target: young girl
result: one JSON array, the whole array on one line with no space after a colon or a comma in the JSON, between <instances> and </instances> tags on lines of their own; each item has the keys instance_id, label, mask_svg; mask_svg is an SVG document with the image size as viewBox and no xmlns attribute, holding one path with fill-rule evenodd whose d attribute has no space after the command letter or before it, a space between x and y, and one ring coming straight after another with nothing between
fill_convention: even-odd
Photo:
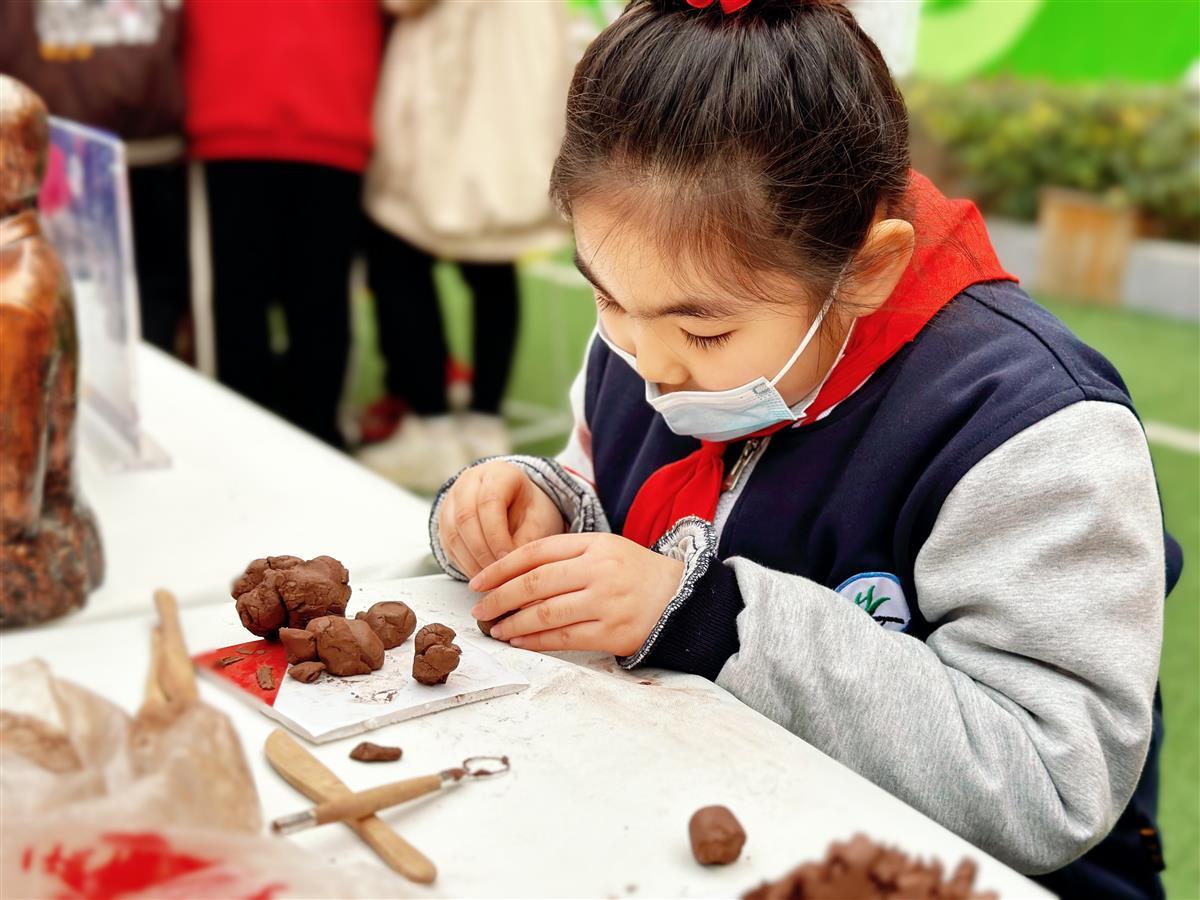
<instances>
[{"instance_id":1,"label":"young girl","mask_svg":"<svg viewBox=\"0 0 1200 900\"><path fill-rule=\"evenodd\" d=\"M974 206L948 200L909 167L905 106L877 49L843 6L811 0L636 0L588 49L574 78L552 192L574 225L578 267L596 289L598 330L573 391L577 429L558 461L518 456L470 467L441 491L430 523L434 552L447 572L486 594L471 612L496 623L491 635L528 650L609 650L624 666L655 665L701 675L987 851L1067 896L1160 896L1155 811L1159 721L1156 691L1164 595L1180 572L1178 546L1165 537L1147 443L1118 373L1030 299L999 266Z\"/></svg>"}]
</instances>

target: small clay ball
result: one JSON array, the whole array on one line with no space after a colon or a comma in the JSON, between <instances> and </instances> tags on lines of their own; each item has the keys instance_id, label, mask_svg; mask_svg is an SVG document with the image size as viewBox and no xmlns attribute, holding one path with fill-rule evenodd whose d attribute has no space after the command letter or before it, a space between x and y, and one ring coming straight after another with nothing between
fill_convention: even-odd
<instances>
[{"instance_id":1,"label":"small clay ball","mask_svg":"<svg viewBox=\"0 0 1200 900\"><path fill-rule=\"evenodd\" d=\"M412 634L416 627L416 615L409 606L401 601L385 601L374 604L365 612L358 612L356 619L364 621L376 632L386 649L391 649L403 643Z\"/></svg>"},{"instance_id":2,"label":"small clay ball","mask_svg":"<svg viewBox=\"0 0 1200 900\"><path fill-rule=\"evenodd\" d=\"M443 644L431 644L424 652L414 656L413 676L420 684L431 685L445 683L449 675L458 666L462 651L456 643Z\"/></svg>"},{"instance_id":3,"label":"small clay ball","mask_svg":"<svg viewBox=\"0 0 1200 900\"><path fill-rule=\"evenodd\" d=\"M289 664L294 664L317 660L317 653L315 635L306 629L290 628L280 628L279 633L279 638L283 646Z\"/></svg>"},{"instance_id":4,"label":"small clay ball","mask_svg":"<svg viewBox=\"0 0 1200 900\"><path fill-rule=\"evenodd\" d=\"M381 668L384 660L383 644L373 630L364 622L331 615L312 620L307 628L315 635L317 654L331 674L339 676L362 675Z\"/></svg>"},{"instance_id":5,"label":"small clay ball","mask_svg":"<svg viewBox=\"0 0 1200 900\"><path fill-rule=\"evenodd\" d=\"M514 614L514 611L502 615L490 620L477 620L478 627L484 635L491 637L491 630L493 626Z\"/></svg>"},{"instance_id":6,"label":"small clay ball","mask_svg":"<svg viewBox=\"0 0 1200 900\"><path fill-rule=\"evenodd\" d=\"M453 629L439 623L434 623L425 626L418 631L415 638L415 645L414 650L417 655L423 654L429 647L435 644L448 644L452 643L456 635Z\"/></svg>"},{"instance_id":7,"label":"small clay ball","mask_svg":"<svg viewBox=\"0 0 1200 900\"><path fill-rule=\"evenodd\" d=\"M745 832L733 813L725 806L716 805L702 808L695 812L689 821L689 835L693 854L697 862L703 865L726 865L737 859L746 840Z\"/></svg>"},{"instance_id":8,"label":"small clay ball","mask_svg":"<svg viewBox=\"0 0 1200 900\"><path fill-rule=\"evenodd\" d=\"M326 670L326 666L323 662L317 661L298 662L289 668L288 673L293 679L306 683L310 683L316 680L322 672Z\"/></svg>"}]
</instances>

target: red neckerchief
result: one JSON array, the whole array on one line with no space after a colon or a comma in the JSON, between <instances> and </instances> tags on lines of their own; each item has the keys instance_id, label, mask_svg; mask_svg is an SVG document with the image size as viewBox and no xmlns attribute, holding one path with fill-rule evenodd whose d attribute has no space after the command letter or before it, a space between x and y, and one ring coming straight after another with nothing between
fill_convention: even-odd
<instances>
[{"instance_id":1,"label":"red neckerchief","mask_svg":"<svg viewBox=\"0 0 1200 900\"><path fill-rule=\"evenodd\" d=\"M842 357L807 410L802 424L808 424L852 394L874 372L916 336L941 308L972 284L1000 280L1017 280L1002 269L989 240L984 222L973 202L947 199L925 177L913 171L905 200L906 216L913 225L916 243L911 261L885 304L877 312L858 320ZM724 479L724 453L728 443L702 441L700 448L684 458L658 469L645 481L635 497L626 518L622 535L650 548L676 521L691 514L712 522ZM765 436L792 424L786 420L747 437Z\"/></svg>"}]
</instances>

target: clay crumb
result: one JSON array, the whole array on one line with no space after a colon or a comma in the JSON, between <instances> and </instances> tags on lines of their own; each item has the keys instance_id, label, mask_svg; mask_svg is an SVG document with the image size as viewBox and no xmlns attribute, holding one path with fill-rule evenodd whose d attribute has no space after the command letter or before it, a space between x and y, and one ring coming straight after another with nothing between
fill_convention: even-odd
<instances>
[{"instance_id":1,"label":"clay crumb","mask_svg":"<svg viewBox=\"0 0 1200 900\"><path fill-rule=\"evenodd\" d=\"M239 656L229 656L217 660L213 665L217 668L223 668L241 661L243 657Z\"/></svg>"},{"instance_id":2,"label":"clay crumb","mask_svg":"<svg viewBox=\"0 0 1200 900\"><path fill-rule=\"evenodd\" d=\"M318 661L307 661L294 664L289 668L288 673L292 678L303 683L311 683L319 678L322 672L326 670L325 664Z\"/></svg>"},{"instance_id":3,"label":"clay crumb","mask_svg":"<svg viewBox=\"0 0 1200 900\"><path fill-rule=\"evenodd\" d=\"M374 762L397 761L403 756L401 747L386 746L364 741L360 743L352 749L349 755L351 759L367 762Z\"/></svg>"},{"instance_id":4,"label":"clay crumb","mask_svg":"<svg viewBox=\"0 0 1200 900\"><path fill-rule=\"evenodd\" d=\"M265 648L259 648L253 651L253 655L262 655L267 652Z\"/></svg>"},{"instance_id":5,"label":"clay crumb","mask_svg":"<svg viewBox=\"0 0 1200 900\"><path fill-rule=\"evenodd\" d=\"M256 673L256 678L260 689L267 691L274 690L276 686L274 676L270 667L266 665L262 665L257 668Z\"/></svg>"},{"instance_id":6,"label":"clay crumb","mask_svg":"<svg viewBox=\"0 0 1200 900\"><path fill-rule=\"evenodd\" d=\"M235 651L239 654L246 655L250 655L255 652L253 648L245 647L238 647Z\"/></svg>"},{"instance_id":7,"label":"clay crumb","mask_svg":"<svg viewBox=\"0 0 1200 900\"><path fill-rule=\"evenodd\" d=\"M652 686L657 683L651 680L640 680L638 683L641 685Z\"/></svg>"}]
</instances>

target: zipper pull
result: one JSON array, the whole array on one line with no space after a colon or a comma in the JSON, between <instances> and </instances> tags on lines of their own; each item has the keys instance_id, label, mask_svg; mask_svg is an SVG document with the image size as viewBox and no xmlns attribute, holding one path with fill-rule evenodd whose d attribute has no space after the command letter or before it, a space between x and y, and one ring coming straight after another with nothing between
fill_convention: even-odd
<instances>
[{"instance_id":1,"label":"zipper pull","mask_svg":"<svg viewBox=\"0 0 1200 900\"><path fill-rule=\"evenodd\" d=\"M764 438L752 438L746 441L738 458L728 473L723 483L722 490L727 491L733 490L738 483L748 463L758 449Z\"/></svg>"}]
</instances>

